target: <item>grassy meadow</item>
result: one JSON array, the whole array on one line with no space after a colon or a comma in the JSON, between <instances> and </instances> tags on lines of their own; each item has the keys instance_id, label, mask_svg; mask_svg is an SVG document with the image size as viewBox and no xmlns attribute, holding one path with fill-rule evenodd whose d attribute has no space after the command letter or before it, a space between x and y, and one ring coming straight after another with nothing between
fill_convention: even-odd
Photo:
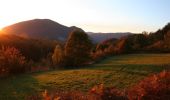
<instances>
[{"instance_id":1,"label":"grassy meadow","mask_svg":"<svg viewBox=\"0 0 170 100\"><path fill-rule=\"evenodd\" d=\"M116 87L120 89L125 89L130 87L141 80L142 79L150 74L156 73L166 69L170 69L168 65L170 65L170 54L126 54L128 55L123 55L110 57L105 59L102 61L84 68L75 69L63 70L59 70L43 72L39 72L14 76L2 79L0 79L0 100L18 100L23 99L28 95L30 95L38 93L44 91L45 89L50 90L70 90L87 91L92 87L99 84L103 84L107 86L112 86Z\"/></svg>"}]
</instances>

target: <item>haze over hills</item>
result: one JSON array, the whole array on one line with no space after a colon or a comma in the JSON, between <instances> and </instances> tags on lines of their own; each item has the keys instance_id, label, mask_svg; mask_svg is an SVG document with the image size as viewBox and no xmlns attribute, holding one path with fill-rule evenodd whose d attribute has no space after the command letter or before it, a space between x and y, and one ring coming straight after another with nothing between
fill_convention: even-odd
<instances>
[{"instance_id":1,"label":"haze over hills","mask_svg":"<svg viewBox=\"0 0 170 100\"><path fill-rule=\"evenodd\" d=\"M34 20L30 20L16 23L12 25L6 27L2 29L4 31L2 32L8 33L25 37L38 38L48 39L55 40L65 41L66 40L69 33L75 29L81 29L79 28L74 26L70 27L65 26L49 19L32 19ZM133 33L102 33L98 33L86 32L93 41L94 42L100 42L110 38L114 38L118 39L124 36L126 36L131 34Z\"/></svg>"},{"instance_id":2,"label":"haze over hills","mask_svg":"<svg viewBox=\"0 0 170 100\"><path fill-rule=\"evenodd\" d=\"M105 40L113 38L117 39L121 39L119 38L126 36L134 34L129 32L117 33L99 33L87 32L87 33L93 41L97 43L100 42L104 41Z\"/></svg>"},{"instance_id":3,"label":"haze over hills","mask_svg":"<svg viewBox=\"0 0 170 100\"><path fill-rule=\"evenodd\" d=\"M30 20L17 23L6 27L2 29L5 33L8 33L22 36L26 37L39 38L43 38L57 40L65 41L66 37L67 39L68 33L69 33L76 28L78 27L68 27L60 24L56 22L49 19L33 19L35 20Z\"/></svg>"}]
</instances>

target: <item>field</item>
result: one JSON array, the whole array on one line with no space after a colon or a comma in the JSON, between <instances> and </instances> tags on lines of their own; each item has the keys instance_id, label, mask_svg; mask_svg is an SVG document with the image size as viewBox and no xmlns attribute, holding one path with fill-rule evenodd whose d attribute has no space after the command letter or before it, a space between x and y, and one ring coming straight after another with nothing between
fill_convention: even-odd
<instances>
[{"instance_id":1,"label":"field","mask_svg":"<svg viewBox=\"0 0 170 100\"><path fill-rule=\"evenodd\" d=\"M50 90L70 90L87 91L92 87L95 85L99 84L103 84L106 86L112 86L116 87L120 89L125 89L130 87L141 80L142 79L150 74L156 73L166 69L170 69L170 66L166 66L166 65L170 65L170 54L127 54L129 55L124 55L111 57L90 66L84 68L65 70L59 70L44 72L40 72L29 74L20 75L2 79L0 79L0 100L18 100L23 99L26 97L25 96L44 91L45 89Z\"/></svg>"}]
</instances>

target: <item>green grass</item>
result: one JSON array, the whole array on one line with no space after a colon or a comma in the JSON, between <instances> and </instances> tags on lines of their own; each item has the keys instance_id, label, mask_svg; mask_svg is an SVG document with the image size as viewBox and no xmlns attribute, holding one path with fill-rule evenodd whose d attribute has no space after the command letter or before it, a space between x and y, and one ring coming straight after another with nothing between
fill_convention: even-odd
<instances>
[{"instance_id":1,"label":"green grass","mask_svg":"<svg viewBox=\"0 0 170 100\"><path fill-rule=\"evenodd\" d=\"M142 79L150 74L159 72L166 69L170 69L167 67L162 65L170 64L170 54L130 54L128 55L124 55L111 57L104 60L98 63L85 68L78 69L54 71L42 72L21 75L10 77L4 79L0 79L0 100L21 100L25 98L25 96L38 93L44 91L45 89L52 90L54 89L59 90L72 90L87 91L92 87L95 85L103 83L107 86L113 86L118 88L123 89L130 87Z\"/></svg>"}]
</instances>

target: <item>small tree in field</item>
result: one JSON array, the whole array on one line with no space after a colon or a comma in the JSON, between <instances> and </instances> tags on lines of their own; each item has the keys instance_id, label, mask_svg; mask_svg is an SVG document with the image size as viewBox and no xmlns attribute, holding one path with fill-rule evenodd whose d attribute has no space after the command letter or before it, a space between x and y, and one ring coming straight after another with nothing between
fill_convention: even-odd
<instances>
[{"instance_id":1,"label":"small tree in field","mask_svg":"<svg viewBox=\"0 0 170 100\"><path fill-rule=\"evenodd\" d=\"M55 48L54 52L52 56L52 60L54 65L58 65L59 66L63 65L64 61L64 54L63 50L60 45L57 45Z\"/></svg>"},{"instance_id":2,"label":"small tree in field","mask_svg":"<svg viewBox=\"0 0 170 100\"><path fill-rule=\"evenodd\" d=\"M1 76L3 74L15 74L20 73L24 71L25 71L25 66L26 62L25 57L21 54L19 50L13 47L2 47L2 49L0 51L0 72Z\"/></svg>"},{"instance_id":3,"label":"small tree in field","mask_svg":"<svg viewBox=\"0 0 170 100\"><path fill-rule=\"evenodd\" d=\"M74 67L72 66L78 66L84 64L88 61L90 57L90 53L92 45L92 44L87 34L83 31L79 29L80 30L75 30L72 32L71 32L65 45L65 46L64 50L67 61L66 60L66 65Z\"/></svg>"}]
</instances>

